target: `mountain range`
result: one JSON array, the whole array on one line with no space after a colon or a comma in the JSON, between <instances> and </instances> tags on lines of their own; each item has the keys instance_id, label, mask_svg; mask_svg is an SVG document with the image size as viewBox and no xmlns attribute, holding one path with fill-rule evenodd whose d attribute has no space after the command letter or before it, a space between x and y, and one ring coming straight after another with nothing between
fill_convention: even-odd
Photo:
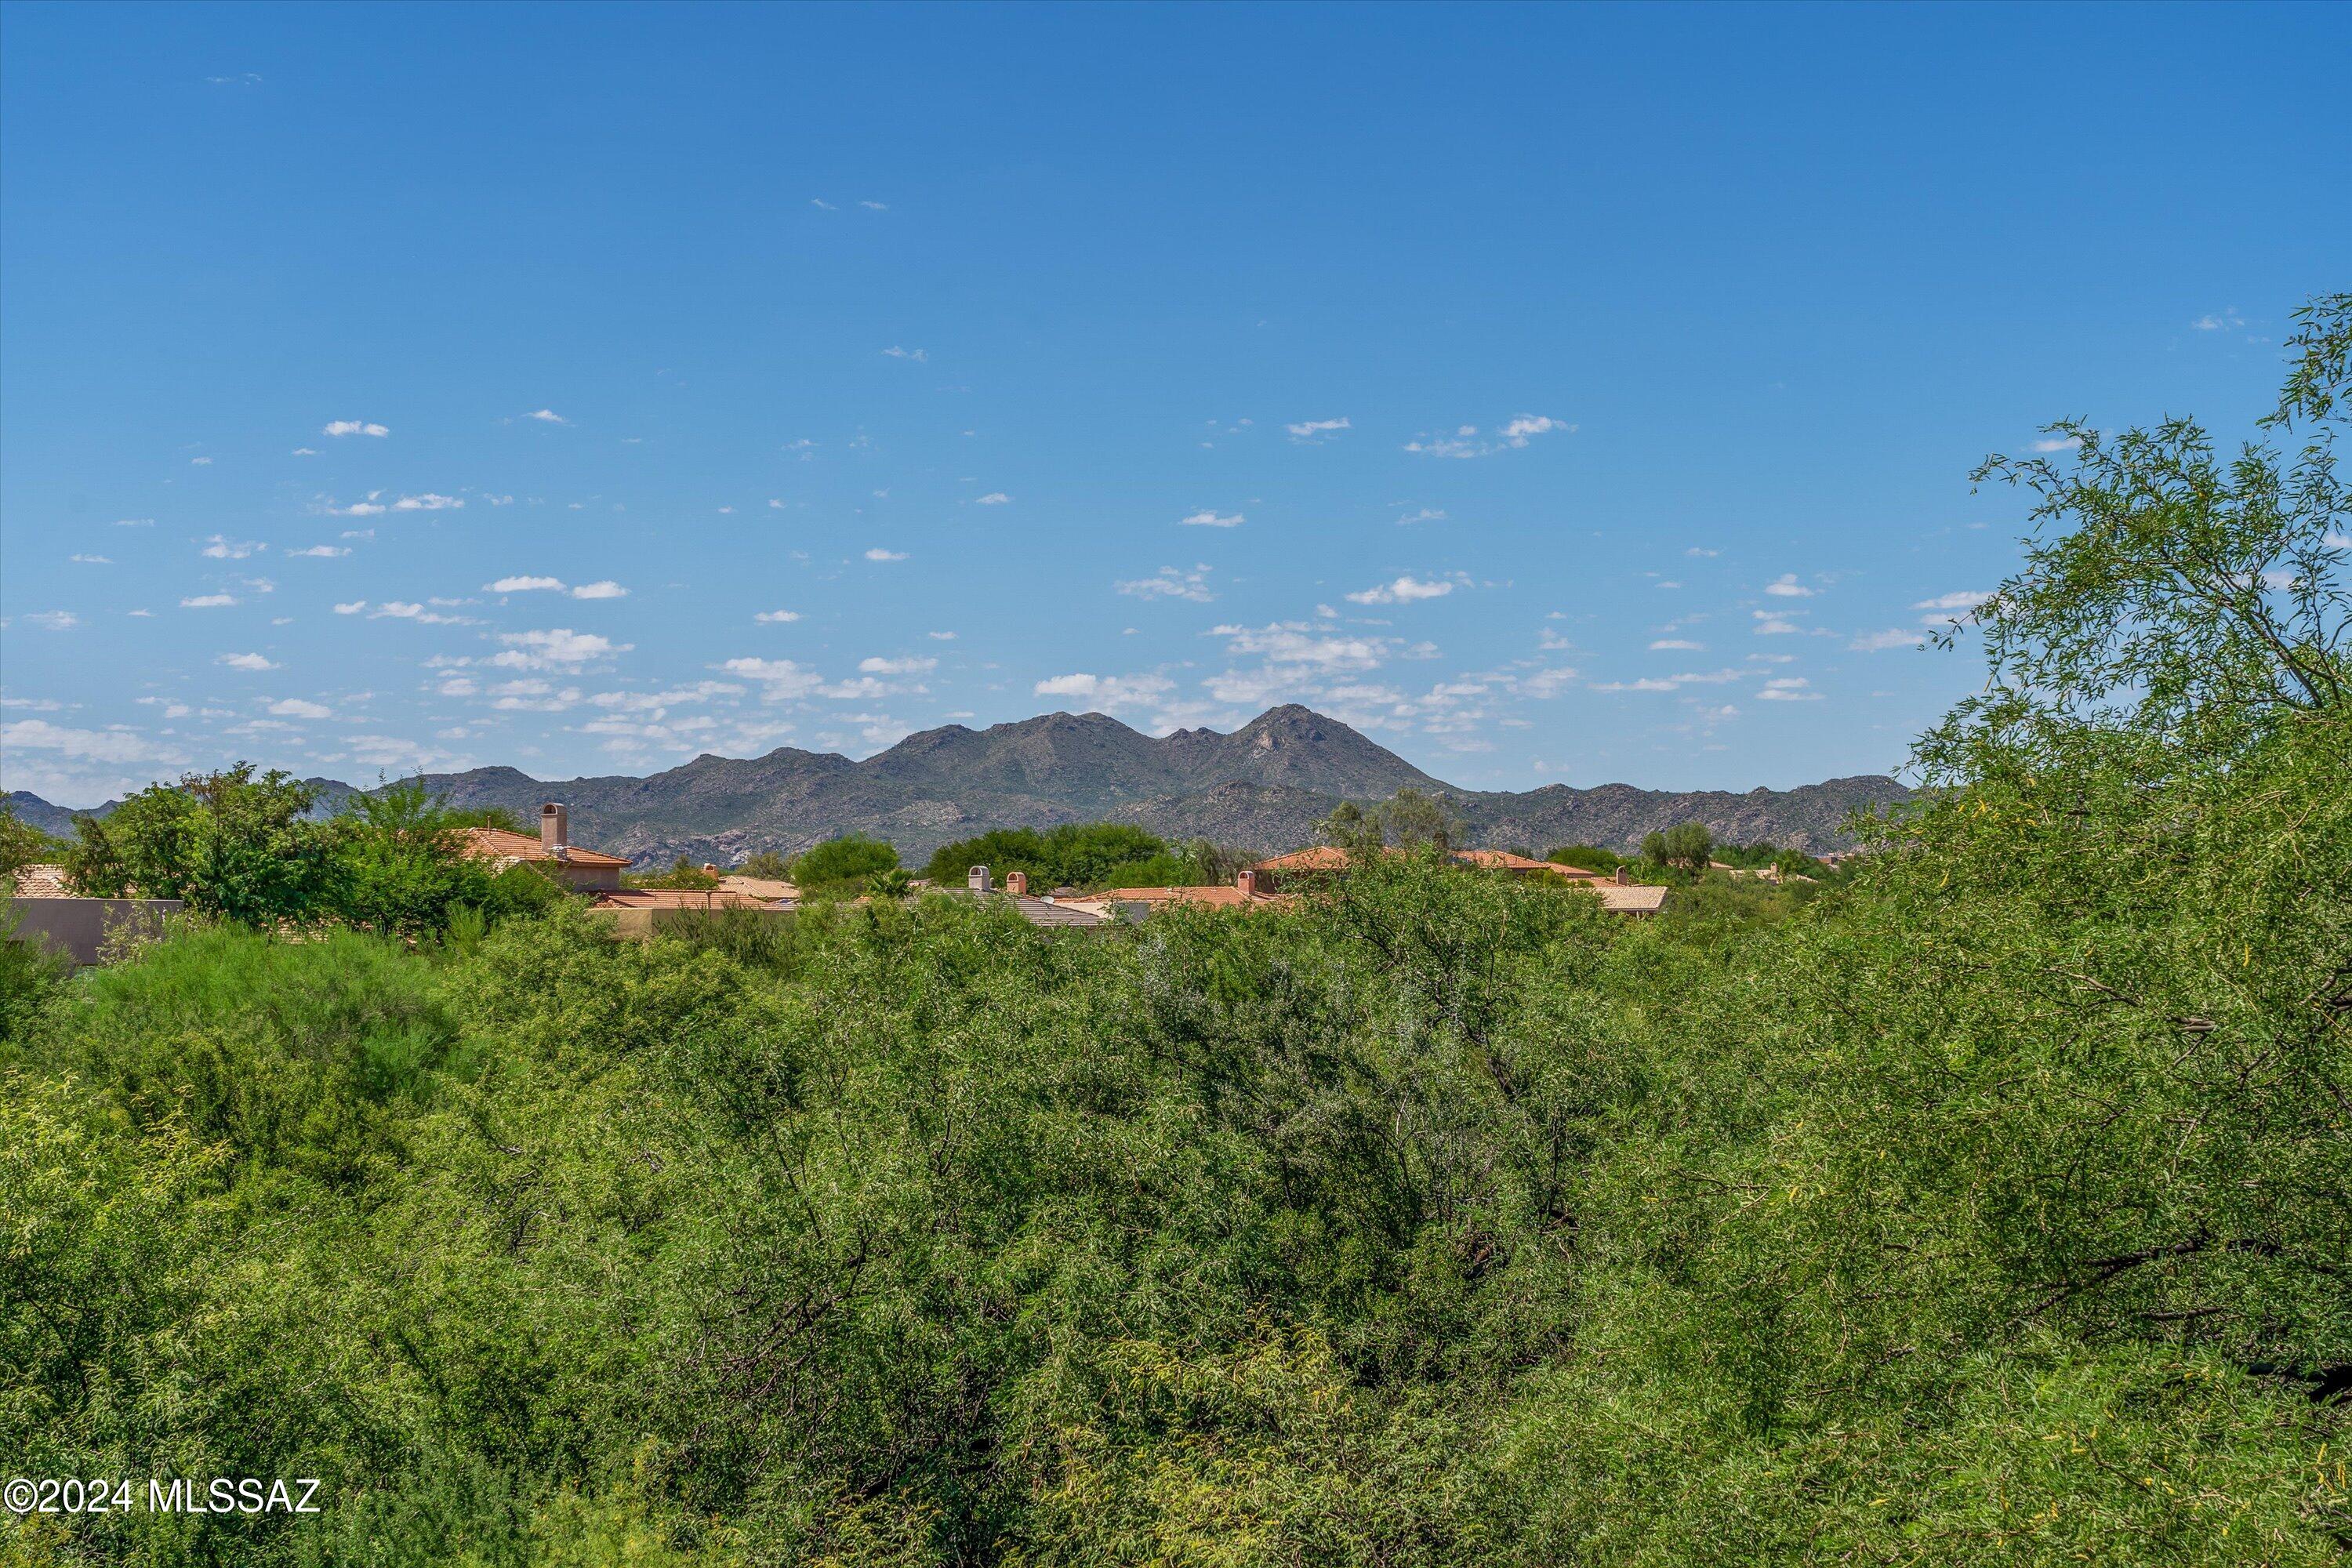
<instances>
[{"instance_id":1,"label":"mountain range","mask_svg":"<svg viewBox=\"0 0 2352 1568\"><path fill-rule=\"evenodd\" d=\"M1296 704L1272 709L1229 735L1200 728L1151 738L1105 714L1058 712L977 731L958 724L919 732L863 761L784 747L751 760L705 755L659 773L542 781L502 765L425 776L427 786L457 808L506 807L529 826L545 800L567 803L574 841L654 865L679 857L728 863L764 848L793 854L820 840L853 831L892 841L908 862L919 863L941 844L996 827L1110 820L1133 823L1176 841L1204 837L1246 850L1281 851L1314 841L1314 825L1343 799L1375 803L1409 787L1442 797L1474 844L1537 852L1572 842L1630 849L1647 833L1691 819L1706 823L1719 840L1825 850L1851 843L1842 825L1854 810L1908 799L1909 790L1883 774L1842 778L1785 791L1670 793L1613 784L1589 790L1552 785L1523 793L1464 791L1433 777L1343 723ZM7 802L25 822L62 837L76 814L18 791ZM357 786L313 778L322 811L337 809Z\"/></svg>"}]
</instances>

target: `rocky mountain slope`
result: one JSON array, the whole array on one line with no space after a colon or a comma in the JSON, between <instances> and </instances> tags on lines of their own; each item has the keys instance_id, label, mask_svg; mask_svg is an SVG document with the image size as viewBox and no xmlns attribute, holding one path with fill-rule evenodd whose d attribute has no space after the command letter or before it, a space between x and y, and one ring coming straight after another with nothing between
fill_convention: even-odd
<instances>
[{"instance_id":1,"label":"rocky mountain slope","mask_svg":"<svg viewBox=\"0 0 2352 1568\"><path fill-rule=\"evenodd\" d=\"M1906 798L1909 792L1885 776L1841 779L1789 791L1672 793L1613 784L1586 791L1556 785L1524 793L1461 791L1443 783L1344 724L1294 704L1271 710L1231 734L1192 729L1153 739L1102 714L1055 713L979 731L957 725L924 731L864 761L786 748L751 760L706 756L649 777L618 775L542 782L507 766L427 776L428 785L458 807L505 806L528 823L549 798L567 802L576 841L653 864L679 856L729 862L758 849L794 850L851 830L891 840L907 860L919 862L940 844L992 827L1099 820L1129 821L1175 839L1207 838L1245 848L1277 851L1311 842L1313 825L1343 798L1377 802L1408 786L1444 796L1475 844L1543 849L1570 841L1630 847L1647 832L1696 818L1725 839L1825 850L1849 842L1839 826L1853 809ZM24 820L64 836L72 815L21 792L10 799ZM339 802L351 786L316 779L324 799Z\"/></svg>"}]
</instances>

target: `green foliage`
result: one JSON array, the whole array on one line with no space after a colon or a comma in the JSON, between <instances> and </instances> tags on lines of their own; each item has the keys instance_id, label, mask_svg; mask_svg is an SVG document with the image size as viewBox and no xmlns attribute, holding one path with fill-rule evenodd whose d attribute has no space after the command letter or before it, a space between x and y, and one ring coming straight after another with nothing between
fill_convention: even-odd
<instances>
[{"instance_id":1,"label":"green foliage","mask_svg":"<svg viewBox=\"0 0 2352 1568\"><path fill-rule=\"evenodd\" d=\"M852 834L817 844L792 863L792 879L805 889L845 884L860 886L872 874L898 867L898 851L887 843Z\"/></svg>"},{"instance_id":2,"label":"green foliage","mask_svg":"<svg viewBox=\"0 0 2352 1568\"><path fill-rule=\"evenodd\" d=\"M1384 847L1394 848L1433 847L1441 851L1460 846L1465 829L1440 800L1411 786L1399 791L1391 799L1367 809L1353 802L1343 801L1317 826L1318 835L1328 845L1360 855L1374 853Z\"/></svg>"},{"instance_id":3,"label":"green foliage","mask_svg":"<svg viewBox=\"0 0 2352 1568\"><path fill-rule=\"evenodd\" d=\"M155 784L129 797L101 823L90 817L76 819L82 840L71 865L76 884L91 896L182 899L194 910L246 923L306 919L333 900L336 871L327 826L309 816L315 797L310 788L278 769L257 774L252 764L241 763L220 773L186 775L176 784Z\"/></svg>"},{"instance_id":4,"label":"green foliage","mask_svg":"<svg viewBox=\"0 0 2352 1568\"><path fill-rule=\"evenodd\" d=\"M518 833L537 831L536 824L528 830L513 811L502 806L479 807L446 809L444 813L447 825L455 828L489 828Z\"/></svg>"},{"instance_id":5,"label":"green foliage","mask_svg":"<svg viewBox=\"0 0 2352 1568\"><path fill-rule=\"evenodd\" d=\"M1000 884L1009 871L1024 872L1037 891L1063 886L1083 889L1192 884L1199 867L1171 852L1165 841L1139 828L1121 824L1064 824L1042 832L1027 828L1000 829L940 847L927 864L922 874L938 887L961 887L971 866L986 865ZM1149 868L1150 874L1138 880L1137 868Z\"/></svg>"},{"instance_id":6,"label":"green foliage","mask_svg":"<svg viewBox=\"0 0 2352 1568\"><path fill-rule=\"evenodd\" d=\"M487 867L462 855L457 823L437 806L420 780L395 784L372 795L354 795L327 835L333 857L332 909L346 921L383 934L415 935L444 929L457 907L486 910L499 901Z\"/></svg>"},{"instance_id":7,"label":"green foliage","mask_svg":"<svg viewBox=\"0 0 2352 1568\"><path fill-rule=\"evenodd\" d=\"M1669 868L1694 879L1705 871L1710 863L1714 844L1711 832L1702 823L1684 822L1645 836L1642 847L1642 858L1649 867Z\"/></svg>"},{"instance_id":8,"label":"green foliage","mask_svg":"<svg viewBox=\"0 0 2352 1568\"><path fill-rule=\"evenodd\" d=\"M681 854L669 868L659 874L625 877L624 880L628 886L658 889L708 889L719 887L720 877L703 870L699 865Z\"/></svg>"},{"instance_id":9,"label":"green foliage","mask_svg":"<svg viewBox=\"0 0 2352 1568\"><path fill-rule=\"evenodd\" d=\"M59 861L71 847L23 822L12 808L0 803L0 882L11 878L23 866Z\"/></svg>"},{"instance_id":10,"label":"green foliage","mask_svg":"<svg viewBox=\"0 0 2352 1568\"><path fill-rule=\"evenodd\" d=\"M869 898L889 900L903 899L913 891L911 875L901 868L893 868L873 873L866 879L866 892Z\"/></svg>"},{"instance_id":11,"label":"green foliage","mask_svg":"<svg viewBox=\"0 0 2352 1568\"><path fill-rule=\"evenodd\" d=\"M757 879L789 881L791 874L790 864L785 858L772 850L763 850L748 857L734 868L738 874Z\"/></svg>"},{"instance_id":12,"label":"green foliage","mask_svg":"<svg viewBox=\"0 0 2352 1568\"><path fill-rule=\"evenodd\" d=\"M1606 848L1583 845L1571 845L1552 849L1545 858L1553 863L1603 873L1613 872L1619 866L1626 863L1624 858Z\"/></svg>"}]
</instances>

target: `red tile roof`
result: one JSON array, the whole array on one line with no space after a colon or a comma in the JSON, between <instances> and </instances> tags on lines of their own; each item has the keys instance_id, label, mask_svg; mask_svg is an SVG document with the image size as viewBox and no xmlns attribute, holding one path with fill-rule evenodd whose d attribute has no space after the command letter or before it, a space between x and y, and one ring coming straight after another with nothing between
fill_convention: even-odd
<instances>
[{"instance_id":1,"label":"red tile roof","mask_svg":"<svg viewBox=\"0 0 2352 1568\"><path fill-rule=\"evenodd\" d=\"M540 837L490 827L477 827L460 830L465 853L474 858L507 861L550 861L559 859L546 849ZM562 858L563 863L583 866L625 868L631 862L626 858L571 845Z\"/></svg>"},{"instance_id":2,"label":"red tile roof","mask_svg":"<svg viewBox=\"0 0 2352 1568\"><path fill-rule=\"evenodd\" d=\"M623 889L599 892L588 906L593 910L680 910L769 909L776 901L721 889Z\"/></svg>"}]
</instances>

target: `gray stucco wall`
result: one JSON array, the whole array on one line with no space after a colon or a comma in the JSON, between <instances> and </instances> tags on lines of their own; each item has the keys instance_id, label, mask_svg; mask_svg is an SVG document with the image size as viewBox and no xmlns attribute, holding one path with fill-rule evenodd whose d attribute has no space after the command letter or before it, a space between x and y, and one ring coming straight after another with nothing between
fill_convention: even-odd
<instances>
[{"instance_id":1,"label":"gray stucco wall","mask_svg":"<svg viewBox=\"0 0 2352 1568\"><path fill-rule=\"evenodd\" d=\"M160 928L165 916L182 910L183 900L163 899L15 898L0 900L0 905L15 921L14 936L20 941L37 942L67 952L80 965L96 964L107 937L124 925L150 932Z\"/></svg>"}]
</instances>

